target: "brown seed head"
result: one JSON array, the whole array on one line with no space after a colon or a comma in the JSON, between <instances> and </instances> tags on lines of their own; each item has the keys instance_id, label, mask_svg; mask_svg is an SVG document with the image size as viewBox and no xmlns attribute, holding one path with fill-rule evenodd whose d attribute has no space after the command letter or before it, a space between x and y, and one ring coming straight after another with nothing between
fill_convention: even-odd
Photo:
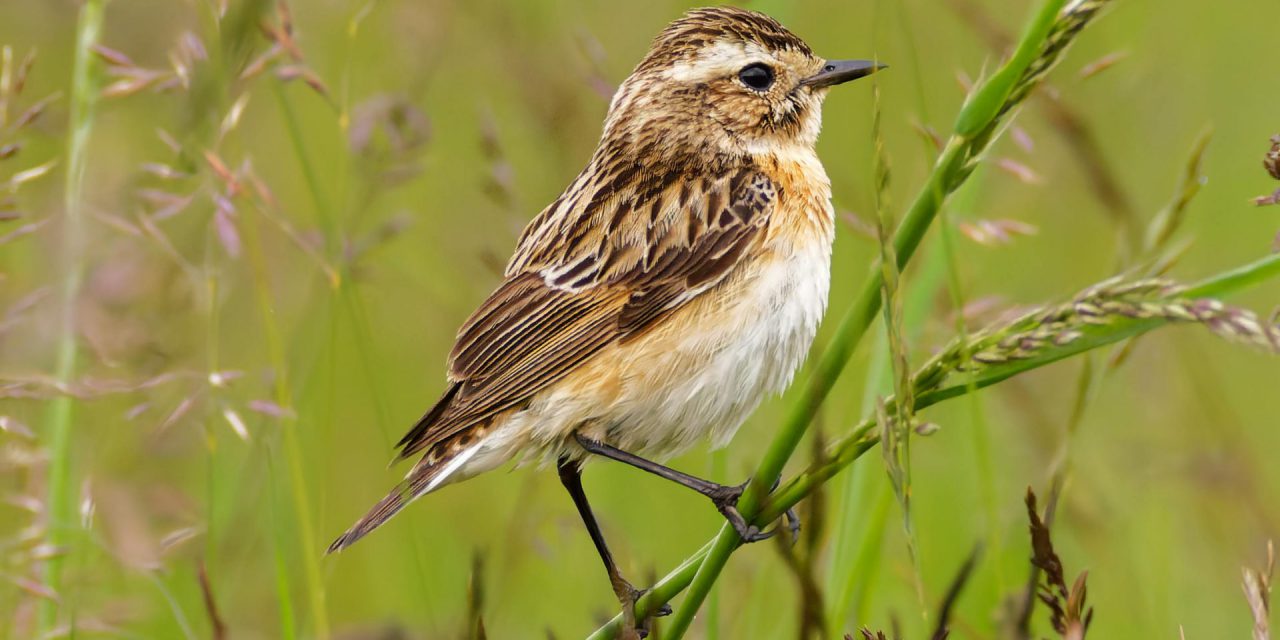
<instances>
[{"instance_id":1,"label":"brown seed head","mask_svg":"<svg viewBox=\"0 0 1280 640\"><path fill-rule=\"evenodd\" d=\"M1264 166L1271 176L1280 180L1280 135L1276 135L1271 138L1272 145L1268 153L1264 158Z\"/></svg>"}]
</instances>

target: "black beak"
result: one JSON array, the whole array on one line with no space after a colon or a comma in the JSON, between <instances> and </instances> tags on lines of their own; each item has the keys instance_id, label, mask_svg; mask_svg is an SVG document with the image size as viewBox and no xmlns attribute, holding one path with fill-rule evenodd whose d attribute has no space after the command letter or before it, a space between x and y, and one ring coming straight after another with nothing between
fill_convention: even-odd
<instances>
[{"instance_id":1,"label":"black beak","mask_svg":"<svg viewBox=\"0 0 1280 640\"><path fill-rule=\"evenodd\" d=\"M810 87L814 89L829 87L867 76L887 67L887 65L872 61L862 60L832 60L827 62L818 73L801 81L801 85Z\"/></svg>"}]
</instances>

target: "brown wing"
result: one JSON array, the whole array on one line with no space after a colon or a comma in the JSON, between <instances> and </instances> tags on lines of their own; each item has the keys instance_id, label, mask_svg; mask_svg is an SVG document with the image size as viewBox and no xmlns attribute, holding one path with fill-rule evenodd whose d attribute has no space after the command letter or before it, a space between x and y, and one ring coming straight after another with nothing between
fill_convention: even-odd
<instances>
[{"instance_id":1,"label":"brown wing","mask_svg":"<svg viewBox=\"0 0 1280 640\"><path fill-rule=\"evenodd\" d=\"M591 185L582 178L526 228L505 280L461 328L450 358L450 386L443 397L399 443L401 459L443 444L465 443L476 430L485 428L496 415L521 406L610 343L634 338L721 281L760 243L777 198L777 187L765 176L748 168L717 177L631 173L623 185L614 179Z\"/></svg>"}]
</instances>

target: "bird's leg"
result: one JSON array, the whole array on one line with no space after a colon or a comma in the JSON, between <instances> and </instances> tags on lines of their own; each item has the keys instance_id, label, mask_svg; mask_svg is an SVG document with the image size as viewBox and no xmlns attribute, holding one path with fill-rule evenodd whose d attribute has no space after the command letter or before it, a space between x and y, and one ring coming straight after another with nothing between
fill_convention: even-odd
<instances>
[{"instance_id":1,"label":"bird's leg","mask_svg":"<svg viewBox=\"0 0 1280 640\"><path fill-rule=\"evenodd\" d=\"M561 481L571 497L605 566L614 593L622 606L625 629L635 629L641 638L647 633L645 621L636 621L635 604L645 591L636 588L622 576L618 569L588 502L581 481L581 470L579 462L562 457L558 463L558 472ZM654 614L659 616L671 614L670 606L665 604Z\"/></svg>"},{"instance_id":2,"label":"bird's leg","mask_svg":"<svg viewBox=\"0 0 1280 640\"><path fill-rule=\"evenodd\" d=\"M708 497L744 541L749 543L771 538L777 530L762 531L754 525L747 523L737 508L737 503L749 481L736 485L722 485L687 474L575 433L575 440L588 452L624 463L674 482ZM799 520L794 511L789 509L786 514L786 521L794 540L799 530Z\"/></svg>"}]
</instances>

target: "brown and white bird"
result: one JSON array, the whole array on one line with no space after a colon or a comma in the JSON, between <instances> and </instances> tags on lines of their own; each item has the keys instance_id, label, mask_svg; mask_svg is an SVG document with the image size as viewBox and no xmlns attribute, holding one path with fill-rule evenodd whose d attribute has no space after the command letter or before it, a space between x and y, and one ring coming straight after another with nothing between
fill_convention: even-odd
<instances>
[{"instance_id":1,"label":"brown and white bird","mask_svg":"<svg viewBox=\"0 0 1280 640\"><path fill-rule=\"evenodd\" d=\"M448 385L441 398L399 442L399 458L420 457L404 481L330 546L333 552L353 544L419 496L510 462L554 462L607 566L616 595L627 605L639 594L617 571L582 491L580 469L590 455L609 457L674 480L709 496L747 542L766 536L745 522L734 507L742 489L699 480L650 461L672 456L704 440L723 446L765 396L785 390L805 357L826 307L834 223L829 180L814 150L827 88L874 73L881 66L869 61L825 60L771 17L739 8L695 9L666 27L613 97L598 148L578 177L525 228L500 285L461 328L449 358Z\"/></svg>"}]
</instances>

